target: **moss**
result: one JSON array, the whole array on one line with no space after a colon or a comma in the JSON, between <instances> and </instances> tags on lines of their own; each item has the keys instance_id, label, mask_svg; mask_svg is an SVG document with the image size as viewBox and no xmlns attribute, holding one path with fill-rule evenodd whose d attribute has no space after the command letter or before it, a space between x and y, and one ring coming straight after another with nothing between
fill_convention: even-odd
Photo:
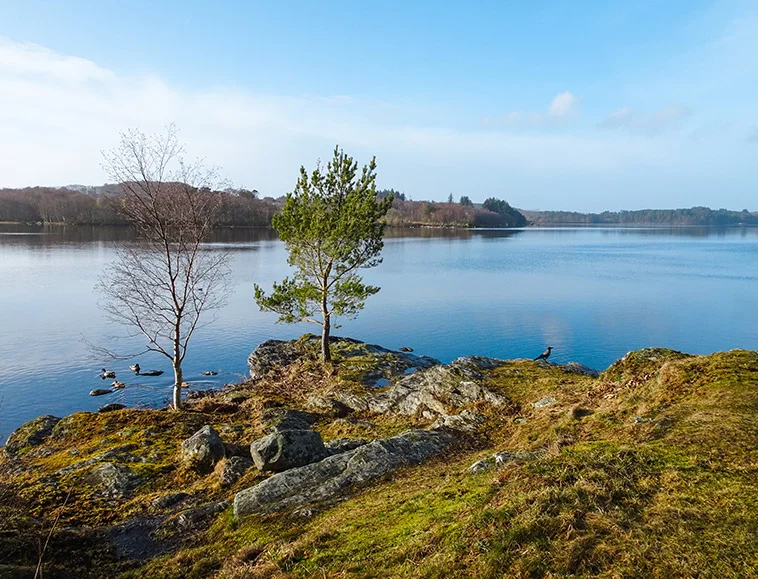
<instances>
[{"instance_id":1,"label":"moss","mask_svg":"<svg viewBox=\"0 0 758 579\"><path fill-rule=\"evenodd\" d=\"M758 577L758 353L740 350L706 356L691 356L668 350L650 349L628 354L596 379L524 360L509 362L485 375L486 386L511 400L511 405L496 408L482 403L470 407L488 418L484 428L445 457L396 474L354 494L346 501L321 507L311 516L281 515L234 520L229 507L205 529L164 535L179 550L145 562L122 562L88 538L56 533L47 574L97 575L82 562L93 556L106 576L145 577L308 577L339 576L382 577L514 576L535 577ZM313 349L314 358L300 360L280 376L233 390L242 401L232 413L125 411L106 415L81 413L63 419L41 447L26 452L17 463L0 461L0 555L21 565L35 565L35 543L44 535L71 490L59 526L93 528L157 513L152 500L169 492L182 491L205 502L229 498L233 492L265 478L252 469L230 490L220 488L217 475L200 476L178 463L180 441L210 422L228 441L247 443L263 431L258 418L264 402L274 400L296 408L313 392L327 392L337 384L358 384L385 362L348 343L338 347L334 367L323 367L316 361L318 341L308 337L302 347ZM117 454L108 460L131 467L143 480L133 495L117 500L104 498L78 480L80 469L58 472L111 451ZM315 425L325 440L342 437L381 438L429 423L421 418L356 414L345 420L325 419ZM542 451L537 459L517 462L483 474L469 475L467 466L495 451ZM557 400L541 409L532 404L545 396ZM134 447L147 462L128 462Z\"/></svg>"}]
</instances>

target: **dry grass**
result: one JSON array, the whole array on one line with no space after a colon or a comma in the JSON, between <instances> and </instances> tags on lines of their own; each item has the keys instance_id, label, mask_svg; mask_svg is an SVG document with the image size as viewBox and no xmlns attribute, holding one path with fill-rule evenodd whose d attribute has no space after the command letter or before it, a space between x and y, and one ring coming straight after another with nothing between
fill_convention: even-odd
<instances>
[{"instance_id":1,"label":"dry grass","mask_svg":"<svg viewBox=\"0 0 758 579\"><path fill-rule=\"evenodd\" d=\"M79 571L85 556L93 552L107 576L180 578L189 577L470 577L758 577L758 352L739 351L694 357L666 350L645 350L628 355L596 379L525 361L514 361L490 373L486 385L512 400L509 408L471 407L488 417L483 430L441 459L403 471L309 517L282 515L234 521L229 508L209 528L186 536L179 551L130 570L86 542L79 546L63 536L50 542L51 566L62 563L61 549ZM28 467L23 475L0 472L0 487L17 507L3 512L12 529L28 537L2 543L6 559L16 557L50 526L47 519L71 487L65 475L51 482L54 471L120 445L148 445L155 456L153 462L133 466L147 479L138 494L121 501L101 499L91 489L75 488L62 519L63 526L112 524L150 511L153 498L178 489L209 501L229 497L234 491L256 483L262 476L251 471L229 491L220 489L217 474L201 476L178 466L178 443L204 424L235 426L234 442L248 441L263 432L258 417L265 401L299 405L309 394L334 388L333 368L318 368L307 358L289 368L288 373L226 392L219 403L238 405L234 413L212 401L194 403L192 412L125 411L106 415L75 415L67 420L68 433L48 446L50 455L33 450L23 458ZM380 438L425 423L419 419L369 415L339 421L323 420L315 425L325 439L344 437ZM503 450L517 451L542 450L540 457L476 476L466 470L473 461ZM557 401L541 409L532 403L548 395Z\"/></svg>"}]
</instances>

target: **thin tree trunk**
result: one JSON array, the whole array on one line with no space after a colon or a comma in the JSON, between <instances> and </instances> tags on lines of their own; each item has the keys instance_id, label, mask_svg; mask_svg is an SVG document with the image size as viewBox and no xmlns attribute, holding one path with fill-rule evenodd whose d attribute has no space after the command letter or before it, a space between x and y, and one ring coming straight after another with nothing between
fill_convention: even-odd
<instances>
[{"instance_id":1,"label":"thin tree trunk","mask_svg":"<svg viewBox=\"0 0 758 579\"><path fill-rule=\"evenodd\" d=\"M322 362L331 362L331 353L329 344L330 330L330 313L328 309L327 297L328 277L331 270L331 261L330 261L323 276L321 287L321 310L323 319L321 348L322 358Z\"/></svg>"},{"instance_id":2,"label":"thin tree trunk","mask_svg":"<svg viewBox=\"0 0 758 579\"><path fill-rule=\"evenodd\" d=\"M181 394L183 379L183 375L181 365L181 344L180 339L181 317L177 316L177 318L174 330L173 343L173 355L172 364L173 366L175 379L173 391L173 406L174 410L180 410L182 407L182 394Z\"/></svg>"},{"instance_id":3,"label":"thin tree trunk","mask_svg":"<svg viewBox=\"0 0 758 579\"><path fill-rule=\"evenodd\" d=\"M173 390L173 407L176 411L182 408L182 392L183 374L181 364L177 359L173 359L173 367L175 379Z\"/></svg>"},{"instance_id":4,"label":"thin tree trunk","mask_svg":"<svg viewBox=\"0 0 758 579\"><path fill-rule=\"evenodd\" d=\"M324 313L324 319L322 329L321 351L322 355L322 362L331 362L331 355L329 343L330 333L330 313Z\"/></svg>"}]
</instances>

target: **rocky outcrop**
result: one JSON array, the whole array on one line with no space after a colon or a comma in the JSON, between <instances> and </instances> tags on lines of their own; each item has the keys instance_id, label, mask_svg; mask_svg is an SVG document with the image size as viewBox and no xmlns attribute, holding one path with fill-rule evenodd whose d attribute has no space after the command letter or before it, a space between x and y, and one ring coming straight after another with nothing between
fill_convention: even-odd
<instances>
[{"instance_id":1,"label":"rocky outcrop","mask_svg":"<svg viewBox=\"0 0 758 579\"><path fill-rule=\"evenodd\" d=\"M438 360L425 356L417 356L404 351L395 351L349 338L331 336L330 341L333 353L349 364L351 359L359 359L362 366L368 358L372 363L363 368L361 380L368 385L375 385L377 381L409 374L419 369L423 369L441 364ZM248 358L251 380L258 380L273 370L279 369L305 357L315 357L318 349L319 336L310 335L293 342L271 340L261 343Z\"/></svg>"},{"instance_id":2,"label":"rocky outcrop","mask_svg":"<svg viewBox=\"0 0 758 579\"><path fill-rule=\"evenodd\" d=\"M108 462L100 465L85 475L82 479L84 483L97 488L99 493L110 498L118 498L122 497L139 484L140 478L129 467Z\"/></svg>"},{"instance_id":3,"label":"rocky outcrop","mask_svg":"<svg viewBox=\"0 0 758 579\"><path fill-rule=\"evenodd\" d=\"M294 509L308 504L326 502L342 497L350 490L372 481L406 465L418 464L439 453L453 441L452 435L446 432L411 430L394 437L375 441L352 450L331 456L319 462L277 474L257 485L237 493L234 500L234 512L237 517L252 514L266 514L288 509Z\"/></svg>"},{"instance_id":4,"label":"rocky outcrop","mask_svg":"<svg viewBox=\"0 0 758 579\"><path fill-rule=\"evenodd\" d=\"M51 415L42 415L24 424L13 432L9 437L4 448L4 454L9 457L15 456L25 447L40 445L45 439L51 435L55 426L61 419Z\"/></svg>"},{"instance_id":5,"label":"rocky outcrop","mask_svg":"<svg viewBox=\"0 0 758 579\"><path fill-rule=\"evenodd\" d=\"M223 442L217 432L210 425L206 425L187 440L182 442L181 450L182 462L201 473L207 473L213 470L215 464L225 456L225 450Z\"/></svg>"},{"instance_id":6,"label":"rocky outcrop","mask_svg":"<svg viewBox=\"0 0 758 579\"><path fill-rule=\"evenodd\" d=\"M110 403L100 407L97 411L101 413L117 411L126 408L125 404L115 403Z\"/></svg>"},{"instance_id":7,"label":"rocky outcrop","mask_svg":"<svg viewBox=\"0 0 758 579\"><path fill-rule=\"evenodd\" d=\"M248 364L250 371L250 376L252 380L257 380L263 377L270 371L290 364L295 361L303 355L302 351L292 342L276 340L267 340L259 345L250 355L248 359Z\"/></svg>"},{"instance_id":8,"label":"rocky outcrop","mask_svg":"<svg viewBox=\"0 0 758 579\"><path fill-rule=\"evenodd\" d=\"M250 452L256 467L262 471L280 472L312 463L324 459L329 453L323 443L320 434L311 430L281 430L257 440L251 444Z\"/></svg>"},{"instance_id":9,"label":"rocky outcrop","mask_svg":"<svg viewBox=\"0 0 758 579\"><path fill-rule=\"evenodd\" d=\"M489 390L478 382L484 378L483 371L493 369L505 363L503 360L473 356L455 359L450 365L438 365L424 370L420 370L400 380L386 391L372 395L361 396L353 393L342 393L338 396L341 401L355 410L412 415L419 413L424 417L430 419L451 414L457 409L479 401L485 401L495 406L503 406L509 403L507 398Z\"/></svg>"}]
</instances>

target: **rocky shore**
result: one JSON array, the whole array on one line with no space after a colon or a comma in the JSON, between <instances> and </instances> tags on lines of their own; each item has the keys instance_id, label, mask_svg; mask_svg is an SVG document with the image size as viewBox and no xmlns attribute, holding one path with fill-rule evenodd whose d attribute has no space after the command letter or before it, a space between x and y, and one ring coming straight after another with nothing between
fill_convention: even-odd
<instances>
[{"instance_id":1,"label":"rocky shore","mask_svg":"<svg viewBox=\"0 0 758 579\"><path fill-rule=\"evenodd\" d=\"M338 572L353 576L444 576L471 571L473 576L524 572L533 565L556 575L626 574L628 570L663 569L684 557L687 569L711 576L726 563L736 577L755 570L758 542L748 531L758 495L758 353L742 350L696 357L669 350L648 349L630 353L602 373L580 365L466 356L445 365L433 359L340 337L333 340L334 364L319 363L317 339L308 335L294 342L268 341L258 346L249 357L250 380L221 390L192 393L185 412L125 409L63 417L41 416L14 431L3 448L0 473L0 577L33 577L40 560L45 575L60 577L186 577L325 576ZM377 573L381 551L394 554L384 564L388 574ZM696 505L697 517L678 508L684 500ZM697 553L685 537L699 528ZM718 546L725 540L732 541L734 558ZM642 547L659 549L648 557ZM670 532L657 525L679 525ZM622 563L611 555L625 553Z\"/></svg>"}]
</instances>

